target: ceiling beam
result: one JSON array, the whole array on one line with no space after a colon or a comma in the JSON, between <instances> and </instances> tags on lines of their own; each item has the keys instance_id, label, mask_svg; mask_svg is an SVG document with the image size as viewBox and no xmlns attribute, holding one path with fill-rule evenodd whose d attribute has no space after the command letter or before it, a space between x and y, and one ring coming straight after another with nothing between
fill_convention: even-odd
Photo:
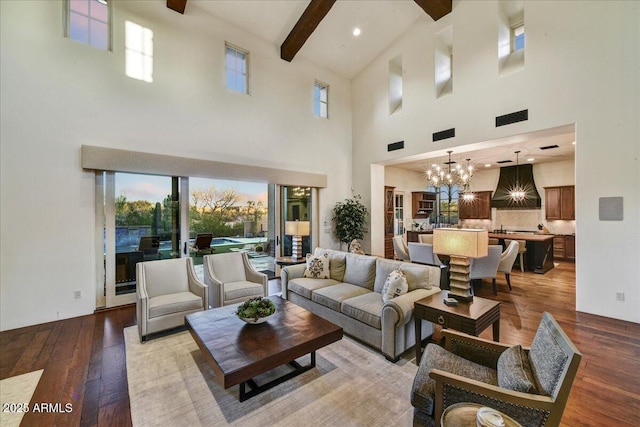
<instances>
[{"instance_id":1,"label":"ceiling beam","mask_svg":"<svg viewBox=\"0 0 640 427\"><path fill-rule=\"evenodd\" d=\"M452 0L414 0L422 9L436 21L441 18L448 14L452 11Z\"/></svg>"},{"instance_id":2,"label":"ceiling beam","mask_svg":"<svg viewBox=\"0 0 640 427\"><path fill-rule=\"evenodd\" d=\"M181 14L184 14L187 2L187 0L167 0L166 2L167 8L171 9Z\"/></svg>"},{"instance_id":3,"label":"ceiling beam","mask_svg":"<svg viewBox=\"0 0 640 427\"><path fill-rule=\"evenodd\" d=\"M332 7L336 0L311 0L311 1L281 46L281 58L289 62L292 60L316 28Z\"/></svg>"}]
</instances>

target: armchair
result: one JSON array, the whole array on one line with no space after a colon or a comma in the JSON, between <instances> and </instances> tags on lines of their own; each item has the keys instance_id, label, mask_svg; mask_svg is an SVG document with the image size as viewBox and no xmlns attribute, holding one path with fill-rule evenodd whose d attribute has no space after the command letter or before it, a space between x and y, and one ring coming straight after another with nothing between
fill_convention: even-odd
<instances>
[{"instance_id":1,"label":"armchair","mask_svg":"<svg viewBox=\"0 0 640 427\"><path fill-rule=\"evenodd\" d=\"M177 258L157 261L140 262L136 265L137 291L136 309L139 334L141 342L145 342L149 334L183 325L185 315L208 309L209 290L196 276L192 258Z\"/></svg>"},{"instance_id":2,"label":"armchair","mask_svg":"<svg viewBox=\"0 0 640 427\"><path fill-rule=\"evenodd\" d=\"M411 402L414 407L414 426L439 426L441 415L444 409L458 402L472 402L499 410L517 421L525 427L559 426L566 403L581 360L581 354L550 314L544 312L530 349L518 346L513 347L460 333L449 329L441 331L445 339L445 349L433 344L428 344L422 359L412 387ZM533 390L517 391L514 372L527 371ZM520 365L512 363L513 359L509 359L515 349L522 357Z\"/></svg>"},{"instance_id":3,"label":"armchair","mask_svg":"<svg viewBox=\"0 0 640 427\"><path fill-rule=\"evenodd\" d=\"M160 241L159 236L144 236L140 238L139 245L137 251L142 252L145 261L161 259L162 255L159 251Z\"/></svg>"},{"instance_id":4,"label":"armchair","mask_svg":"<svg viewBox=\"0 0 640 427\"><path fill-rule=\"evenodd\" d=\"M393 237L393 241L394 251L396 259L404 261L409 261L410 259L407 245L402 235L398 235Z\"/></svg>"},{"instance_id":5,"label":"armchair","mask_svg":"<svg viewBox=\"0 0 640 427\"><path fill-rule=\"evenodd\" d=\"M489 245L488 250L488 254L486 257L478 258L472 258L471 261L469 277L473 282L480 281L484 278L491 278L494 294L497 295L497 288L496 279L502 251L502 247L499 245Z\"/></svg>"},{"instance_id":6,"label":"armchair","mask_svg":"<svg viewBox=\"0 0 640 427\"><path fill-rule=\"evenodd\" d=\"M244 252L233 252L203 256L204 276L205 283L210 287L209 296L209 303L212 308L243 302L251 298L262 297L268 295L268 279L266 275L256 271L249 261L248 254Z\"/></svg>"},{"instance_id":7,"label":"armchair","mask_svg":"<svg viewBox=\"0 0 640 427\"><path fill-rule=\"evenodd\" d=\"M213 239L213 233L201 233L196 236L194 243L189 248L197 255L211 254L214 252L214 248L210 246Z\"/></svg>"},{"instance_id":8,"label":"armchair","mask_svg":"<svg viewBox=\"0 0 640 427\"><path fill-rule=\"evenodd\" d=\"M505 251L502 253L498 267L498 272L504 272L505 274L506 280L510 290L512 289L510 281L510 274L513 267L515 261L518 255L520 246L517 240L511 240L507 247Z\"/></svg>"}]
</instances>

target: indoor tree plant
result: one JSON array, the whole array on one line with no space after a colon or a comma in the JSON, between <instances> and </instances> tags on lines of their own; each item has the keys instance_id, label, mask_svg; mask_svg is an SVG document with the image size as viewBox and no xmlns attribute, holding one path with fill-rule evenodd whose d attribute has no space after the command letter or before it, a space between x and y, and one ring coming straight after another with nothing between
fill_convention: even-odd
<instances>
[{"instance_id":1,"label":"indoor tree plant","mask_svg":"<svg viewBox=\"0 0 640 427\"><path fill-rule=\"evenodd\" d=\"M352 198L337 202L333 210L333 215L332 219L335 225L335 234L339 241L347 244L347 250L349 250L350 243L355 239L363 239L366 231L366 218L368 211L366 207L361 203L361 196L357 195Z\"/></svg>"}]
</instances>

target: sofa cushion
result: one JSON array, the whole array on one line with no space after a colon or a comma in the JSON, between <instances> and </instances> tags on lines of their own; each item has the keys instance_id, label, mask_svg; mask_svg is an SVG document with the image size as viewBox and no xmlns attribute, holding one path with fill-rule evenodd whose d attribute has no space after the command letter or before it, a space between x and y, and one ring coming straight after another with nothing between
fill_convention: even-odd
<instances>
[{"instance_id":1,"label":"sofa cushion","mask_svg":"<svg viewBox=\"0 0 640 427\"><path fill-rule=\"evenodd\" d=\"M330 263L328 254L324 254L319 256L314 256L310 254L307 254L306 259L306 268L302 276L309 278L324 279L330 279Z\"/></svg>"},{"instance_id":2,"label":"sofa cushion","mask_svg":"<svg viewBox=\"0 0 640 427\"><path fill-rule=\"evenodd\" d=\"M374 284L374 292L382 293L385 283L389 275L392 271L397 270L400 265L401 267L402 262L381 258L377 258L376 263L376 268Z\"/></svg>"},{"instance_id":3,"label":"sofa cushion","mask_svg":"<svg viewBox=\"0 0 640 427\"><path fill-rule=\"evenodd\" d=\"M312 299L312 292L319 289L339 283L338 281L331 279L298 278L288 281L288 290L295 293L308 299Z\"/></svg>"},{"instance_id":4,"label":"sofa cushion","mask_svg":"<svg viewBox=\"0 0 640 427\"><path fill-rule=\"evenodd\" d=\"M527 393L537 393L537 389L535 384L535 380L531 371L527 354L519 344L504 351L500 356L497 362L497 378L499 386L507 389Z\"/></svg>"},{"instance_id":5,"label":"sofa cushion","mask_svg":"<svg viewBox=\"0 0 640 427\"><path fill-rule=\"evenodd\" d=\"M203 309L203 299L197 295L190 292L176 292L178 293L167 294L151 297L148 303L149 315L149 319L170 314L194 310Z\"/></svg>"},{"instance_id":6,"label":"sofa cushion","mask_svg":"<svg viewBox=\"0 0 640 427\"><path fill-rule=\"evenodd\" d=\"M529 358L532 370L537 381L537 389L539 393L552 396L558 383L560 376L567 361L568 355L563 350L560 344L554 335L554 331L550 329L545 322L542 322L537 331L531 346L529 353Z\"/></svg>"},{"instance_id":7,"label":"sofa cushion","mask_svg":"<svg viewBox=\"0 0 640 427\"><path fill-rule=\"evenodd\" d=\"M404 274L407 280L409 292L418 289L430 289L434 286L439 286L439 277L435 278L431 276L435 276L434 269L439 272L439 268L422 265L406 263L401 263L400 269Z\"/></svg>"},{"instance_id":8,"label":"sofa cushion","mask_svg":"<svg viewBox=\"0 0 640 427\"><path fill-rule=\"evenodd\" d=\"M497 385L497 374L496 370L472 362L454 354L435 344L428 344L422 357L418 371L414 379L411 396L411 404L416 408L433 416L434 408L435 386L435 380L430 378L429 373L432 369L437 369L493 385Z\"/></svg>"},{"instance_id":9,"label":"sofa cushion","mask_svg":"<svg viewBox=\"0 0 640 427\"><path fill-rule=\"evenodd\" d=\"M235 300L241 298L264 296L264 289L263 285L258 283L246 281L236 281L232 282L224 283L224 300L226 301Z\"/></svg>"},{"instance_id":10,"label":"sofa cushion","mask_svg":"<svg viewBox=\"0 0 640 427\"><path fill-rule=\"evenodd\" d=\"M368 292L368 293L348 299L342 302L341 310L343 314L373 327L377 329L381 329L381 319L383 303L382 296L380 293L374 292Z\"/></svg>"},{"instance_id":11,"label":"sofa cushion","mask_svg":"<svg viewBox=\"0 0 640 427\"><path fill-rule=\"evenodd\" d=\"M370 291L361 287L347 283L340 283L335 285L315 290L312 294L312 301L330 308L341 313L341 306L342 302L350 298L370 292Z\"/></svg>"},{"instance_id":12,"label":"sofa cushion","mask_svg":"<svg viewBox=\"0 0 640 427\"><path fill-rule=\"evenodd\" d=\"M362 255L347 253L346 256L346 264L345 273L343 281L351 284L365 288L369 290L373 290L376 262L377 257L373 256Z\"/></svg>"},{"instance_id":13,"label":"sofa cushion","mask_svg":"<svg viewBox=\"0 0 640 427\"><path fill-rule=\"evenodd\" d=\"M382 291L382 298L385 303L394 298L402 294L406 294L408 290L408 286L407 281L403 273L399 269L391 272L388 276Z\"/></svg>"},{"instance_id":14,"label":"sofa cushion","mask_svg":"<svg viewBox=\"0 0 640 427\"><path fill-rule=\"evenodd\" d=\"M330 278L341 282L344 280L344 276L346 264L346 253L344 252L332 250L328 249L316 248L314 252L314 256L320 256L324 254L328 254L330 262Z\"/></svg>"}]
</instances>

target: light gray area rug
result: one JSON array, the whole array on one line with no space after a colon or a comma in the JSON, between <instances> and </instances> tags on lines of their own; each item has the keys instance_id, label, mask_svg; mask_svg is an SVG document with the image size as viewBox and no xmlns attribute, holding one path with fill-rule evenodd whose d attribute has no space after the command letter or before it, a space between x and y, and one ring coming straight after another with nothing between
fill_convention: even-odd
<instances>
[{"instance_id":1,"label":"light gray area rug","mask_svg":"<svg viewBox=\"0 0 640 427\"><path fill-rule=\"evenodd\" d=\"M0 381L0 403L2 407L0 414L0 427L16 427L20 425L25 412L30 406L31 399L44 370L39 370L4 379Z\"/></svg>"},{"instance_id":2,"label":"light gray area rug","mask_svg":"<svg viewBox=\"0 0 640 427\"><path fill-rule=\"evenodd\" d=\"M316 352L316 368L296 377L244 402L238 402L239 385L225 390L217 382L214 373L205 360L189 332L185 331L159 338L140 345L136 326L125 328L126 359L132 421L135 426L168 426L172 425L205 426L235 425L248 426L411 426L413 410L410 401L410 391L417 368L414 364L404 359L395 364L389 362L380 354L346 337ZM305 356L299 362L307 364L310 356Z\"/></svg>"}]
</instances>

